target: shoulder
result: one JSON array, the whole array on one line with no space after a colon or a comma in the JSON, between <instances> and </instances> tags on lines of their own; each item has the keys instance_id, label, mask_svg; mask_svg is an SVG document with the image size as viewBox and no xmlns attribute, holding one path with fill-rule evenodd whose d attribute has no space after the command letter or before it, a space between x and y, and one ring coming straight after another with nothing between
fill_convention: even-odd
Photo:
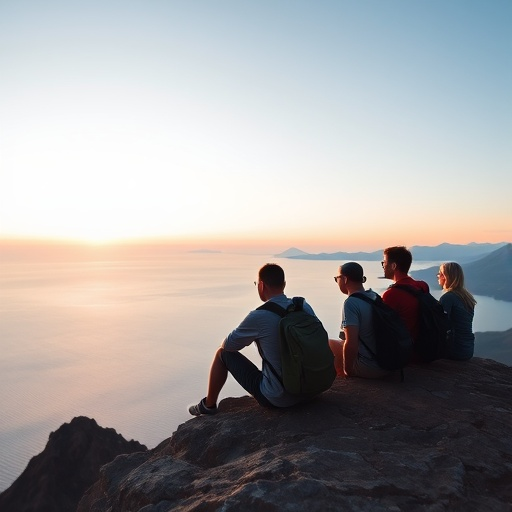
<instances>
[{"instance_id":1,"label":"shoulder","mask_svg":"<svg viewBox=\"0 0 512 512\"><path fill-rule=\"evenodd\" d=\"M397 284L402 284L412 286L416 288L425 292L429 292L429 286L427 282L420 280L416 280L409 276L406 276L408 277L398 282Z\"/></svg>"},{"instance_id":2,"label":"shoulder","mask_svg":"<svg viewBox=\"0 0 512 512\"><path fill-rule=\"evenodd\" d=\"M259 319L269 317L270 314L273 317L277 315L281 315L288 307L291 303L291 300L287 299L284 295L280 296L274 297L266 301L253 310L247 315L246 319Z\"/></svg>"},{"instance_id":3,"label":"shoulder","mask_svg":"<svg viewBox=\"0 0 512 512\"><path fill-rule=\"evenodd\" d=\"M299 297L301 296L290 298L289 298L284 295L280 296L279 297L282 302L278 302L282 307L286 308L290 305L296 300L298 300L302 302L302 310L306 313L311 314L309 315L315 316L314 310L304 297Z\"/></svg>"},{"instance_id":4,"label":"shoulder","mask_svg":"<svg viewBox=\"0 0 512 512\"><path fill-rule=\"evenodd\" d=\"M445 291L441 296L439 300L442 304L452 303L456 302L461 299L453 292L451 291Z\"/></svg>"},{"instance_id":5,"label":"shoulder","mask_svg":"<svg viewBox=\"0 0 512 512\"><path fill-rule=\"evenodd\" d=\"M347 297L344 303L344 308L351 310L359 310L367 308L371 308L371 304L365 300L364 300L363 296L375 301L377 294L372 290L370 289L363 292L358 292L354 293Z\"/></svg>"},{"instance_id":6,"label":"shoulder","mask_svg":"<svg viewBox=\"0 0 512 512\"><path fill-rule=\"evenodd\" d=\"M377 293L370 288L369 289L365 291L365 294L373 300L375 301L377 299L378 295Z\"/></svg>"},{"instance_id":7,"label":"shoulder","mask_svg":"<svg viewBox=\"0 0 512 512\"><path fill-rule=\"evenodd\" d=\"M255 311L259 312L260 311L266 311L265 308L269 306L273 307L278 306L286 310L291 304L292 300L287 297L283 293L282 295L278 295L271 298L250 313Z\"/></svg>"},{"instance_id":8,"label":"shoulder","mask_svg":"<svg viewBox=\"0 0 512 512\"><path fill-rule=\"evenodd\" d=\"M416 280L408 276L405 278L401 279L392 285L388 288L388 292L392 292L394 294L408 294L407 290L400 288L402 286L405 288L411 288L422 291L427 293L430 292L429 285L424 281L420 280Z\"/></svg>"},{"instance_id":9,"label":"shoulder","mask_svg":"<svg viewBox=\"0 0 512 512\"><path fill-rule=\"evenodd\" d=\"M391 285L383 292L382 297L383 301L389 303L393 303L399 301L403 298L407 298L408 295L410 295L407 291L394 287L394 285Z\"/></svg>"},{"instance_id":10,"label":"shoulder","mask_svg":"<svg viewBox=\"0 0 512 512\"><path fill-rule=\"evenodd\" d=\"M304 299L303 307L304 311L311 315L316 316L316 315L313 309L309 303L305 300Z\"/></svg>"},{"instance_id":11,"label":"shoulder","mask_svg":"<svg viewBox=\"0 0 512 512\"><path fill-rule=\"evenodd\" d=\"M295 298L288 298L284 295L285 294L273 297L257 308L249 313L249 316L258 315L276 314L281 315L293 304ZM302 300L302 305L303 311L311 315L316 316L312 308L303 297L296 297Z\"/></svg>"},{"instance_id":12,"label":"shoulder","mask_svg":"<svg viewBox=\"0 0 512 512\"><path fill-rule=\"evenodd\" d=\"M369 289L352 293L346 300L354 300L357 302L365 302L364 297L371 300L375 301L378 295L376 292L374 292L370 287Z\"/></svg>"},{"instance_id":13,"label":"shoulder","mask_svg":"<svg viewBox=\"0 0 512 512\"><path fill-rule=\"evenodd\" d=\"M415 282L419 288L423 290L425 292L430 292L429 286L427 282L419 280L415 281Z\"/></svg>"},{"instance_id":14,"label":"shoulder","mask_svg":"<svg viewBox=\"0 0 512 512\"><path fill-rule=\"evenodd\" d=\"M382 297L383 299L387 297L389 297L390 293L391 295L395 292L394 291L391 284L382 294Z\"/></svg>"}]
</instances>

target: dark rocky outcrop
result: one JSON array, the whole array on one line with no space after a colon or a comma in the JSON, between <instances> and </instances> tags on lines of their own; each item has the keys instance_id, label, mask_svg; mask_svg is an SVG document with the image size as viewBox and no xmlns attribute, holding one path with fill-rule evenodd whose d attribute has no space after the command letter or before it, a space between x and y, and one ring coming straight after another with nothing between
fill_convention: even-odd
<instances>
[{"instance_id":1,"label":"dark rocky outcrop","mask_svg":"<svg viewBox=\"0 0 512 512\"><path fill-rule=\"evenodd\" d=\"M99 468L121 454L137 452L148 449L136 441L127 441L113 429L99 427L95 420L84 417L76 417L69 423L64 424L56 431L51 433L44 451L32 458L24 471L12 485L0 495L0 511L5 512L54 512L75 511L81 496L99 477Z\"/></svg>"},{"instance_id":2,"label":"dark rocky outcrop","mask_svg":"<svg viewBox=\"0 0 512 512\"><path fill-rule=\"evenodd\" d=\"M360 379L337 379L333 388L311 403L286 410L264 410L250 397L224 399L220 405L220 412L217 416L194 418L181 425L173 435L151 451L133 441L127 442L113 430L100 428L93 419L77 418L52 433L45 451L32 459L25 471L8 490L0 495L0 510L12 512L74 511L80 495L95 480L79 502L78 512L240 511L400 511L484 511L503 512L512 510L512 368L490 360L476 358L466 363L444 361L405 369L405 380L372 381Z\"/></svg>"},{"instance_id":3,"label":"dark rocky outcrop","mask_svg":"<svg viewBox=\"0 0 512 512\"><path fill-rule=\"evenodd\" d=\"M309 404L287 410L265 410L248 397L222 400L218 416L194 418L179 427L175 434L152 450L118 457L102 468L99 481L82 497L78 512L115 512L128 511L159 512L172 510L223 511L322 511L339 510L362 511L511 511L512 504L512 368L493 361L476 358L466 363L439 361L427 366L406 369L405 380L373 381L358 379L338 379L332 389Z\"/></svg>"},{"instance_id":4,"label":"dark rocky outcrop","mask_svg":"<svg viewBox=\"0 0 512 512\"><path fill-rule=\"evenodd\" d=\"M511 242L481 259L477 261L464 266L465 279L468 288L474 295L488 295L499 300L512 301L512 244Z\"/></svg>"}]
</instances>

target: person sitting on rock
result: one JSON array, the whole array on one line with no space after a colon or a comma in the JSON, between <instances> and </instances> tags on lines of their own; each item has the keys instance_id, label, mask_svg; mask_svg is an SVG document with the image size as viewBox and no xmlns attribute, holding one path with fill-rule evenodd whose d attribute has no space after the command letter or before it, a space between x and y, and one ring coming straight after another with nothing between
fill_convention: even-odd
<instances>
[{"instance_id":1,"label":"person sitting on rock","mask_svg":"<svg viewBox=\"0 0 512 512\"><path fill-rule=\"evenodd\" d=\"M464 281L464 275L462 267L458 263L452 262L441 263L437 276L439 285L443 288L443 294L439 300L451 320L454 332L454 337L451 344L447 348L447 358L455 360L468 360L472 358L474 353L474 344L475 338L472 327L474 312L476 301L472 294L465 288Z\"/></svg>"},{"instance_id":2,"label":"person sitting on rock","mask_svg":"<svg viewBox=\"0 0 512 512\"><path fill-rule=\"evenodd\" d=\"M363 293L375 301L376 293L370 289L366 290L363 285L366 280L362 266L355 262L347 262L339 267L338 274L334 279L338 285L341 292L348 296L343 305L340 340L330 339L329 344L335 358L336 373L340 377L359 377L372 379L386 377L392 373L380 367L368 347L375 351L376 344L373 323L372 305L351 295L356 292Z\"/></svg>"},{"instance_id":3,"label":"person sitting on rock","mask_svg":"<svg viewBox=\"0 0 512 512\"><path fill-rule=\"evenodd\" d=\"M281 381L282 371L280 351L279 324L281 317L270 311L257 309L250 312L242 322L226 337L214 356L209 375L207 395L197 404L189 407L189 413L195 416L217 413L217 400L227 378L228 372L232 374L236 381L264 407L288 407L312 398L311 396L291 394L284 389ZM277 264L267 263L258 271L258 280L254 282L261 300L274 302L285 309L292 304L292 300L284 295L285 277L283 269ZM239 351L253 342L254 341L263 360L262 371ZM303 308L306 313L315 315L311 306L304 301ZM279 374L277 375L271 370L270 365Z\"/></svg>"},{"instance_id":4,"label":"person sitting on rock","mask_svg":"<svg viewBox=\"0 0 512 512\"><path fill-rule=\"evenodd\" d=\"M424 281L416 280L409 276L408 273L412 263L412 254L405 246L395 246L384 249L382 265L385 278L395 281L382 295L383 301L392 308L396 310L404 322L414 342L418 337L419 321L419 308L418 299L408 291L394 287L394 284L410 286L424 292L429 292L429 285ZM410 363L419 362L418 356L413 352Z\"/></svg>"}]
</instances>

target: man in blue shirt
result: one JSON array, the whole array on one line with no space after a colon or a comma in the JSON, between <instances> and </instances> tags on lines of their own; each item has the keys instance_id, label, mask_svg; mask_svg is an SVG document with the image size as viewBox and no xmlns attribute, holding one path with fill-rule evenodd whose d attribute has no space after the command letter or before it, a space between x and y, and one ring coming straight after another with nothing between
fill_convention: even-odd
<instances>
[{"instance_id":1,"label":"man in blue shirt","mask_svg":"<svg viewBox=\"0 0 512 512\"><path fill-rule=\"evenodd\" d=\"M363 285L366 281L362 266L356 262L347 262L339 267L338 275L334 278L341 292L349 297L343 302L342 315L342 320L340 336L344 340L329 340L330 347L335 356L335 365L338 377L358 377L374 379L388 376L390 372L381 368L373 355L376 351L376 342L373 324L373 318L372 305L359 298L355 294L364 294L371 300L376 300L376 293L370 289L366 290Z\"/></svg>"},{"instance_id":2,"label":"man in blue shirt","mask_svg":"<svg viewBox=\"0 0 512 512\"><path fill-rule=\"evenodd\" d=\"M260 405L267 407L289 407L312 397L287 393L280 380L269 367L271 365L282 378L282 370L280 354L279 331L280 316L268 310L255 309L226 337L214 356L209 375L207 396L196 405L190 406L189 411L191 415L212 414L217 413L217 403L219 395L230 372L239 384L257 400ZM255 283L260 299L265 302L272 301L285 309L293 302L283 293L286 283L283 269L278 264L268 263L259 270L258 279ZM263 360L262 371L239 351L253 342L254 341ZM304 301L304 310L314 316L312 308Z\"/></svg>"}]
</instances>

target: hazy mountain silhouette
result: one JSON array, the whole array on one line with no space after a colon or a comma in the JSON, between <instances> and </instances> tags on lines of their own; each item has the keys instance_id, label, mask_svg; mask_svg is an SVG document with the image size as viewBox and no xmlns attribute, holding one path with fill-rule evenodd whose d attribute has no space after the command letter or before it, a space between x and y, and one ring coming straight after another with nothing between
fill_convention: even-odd
<instances>
[{"instance_id":1,"label":"hazy mountain silhouette","mask_svg":"<svg viewBox=\"0 0 512 512\"><path fill-rule=\"evenodd\" d=\"M456 261L460 263L474 261L506 245L506 242L496 244L484 243L472 243L465 245L461 245L445 243L433 247L423 246L413 246L410 248L414 261ZM345 252L341 251L333 253L322 253L314 254L308 253L296 248L291 248L283 252L275 255L275 257L294 259L321 260L335 260L344 261L348 260L363 261L380 261L382 258L382 249L371 252Z\"/></svg>"},{"instance_id":2,"label":"hazy mountain silhouette","mask_svg":"<svg viewBox=\"0 0 512 512\"><path fill-rule=\"evenodd\" d=\"M289 258L295 258L295 257L299 258L302 256L307 255L307 253L301 250L294 247L292 247L277 255L276 256L276 257Z\"/></svg>"},{"instance_id":3,"label":"hazy mountain silhouette","mask_svg":"<svg viewBox=\"0 0 512 512\"><path fill-rule=\"evenodd\" d=\"M471 243L467 245L461 245L444 243L434 247L422 246L412 246L411 251L413 256L413 260L418 261L456 261L460 263L466 262L475 261L506 245L506 242L496 244L484 243Z\"/></svg>"},{"instance_id":4,"label":"hazy mountain silhouette","mask_svg":"<svg viewBox=\"0 0 512 512\"><path fill-rule=\"evenodd\" d=\"M468 290L475 295L480 295L492 297L499 300L512 301L512 244L509 243L478 260L467 264L461 264L465 275L465 283ZM439 266L434 266L426 269L410 272L412 277L426 281L433 288L439 287L436 276ZM442 261L451 261L449 258Z\"/></svg>"}]
</instances>

